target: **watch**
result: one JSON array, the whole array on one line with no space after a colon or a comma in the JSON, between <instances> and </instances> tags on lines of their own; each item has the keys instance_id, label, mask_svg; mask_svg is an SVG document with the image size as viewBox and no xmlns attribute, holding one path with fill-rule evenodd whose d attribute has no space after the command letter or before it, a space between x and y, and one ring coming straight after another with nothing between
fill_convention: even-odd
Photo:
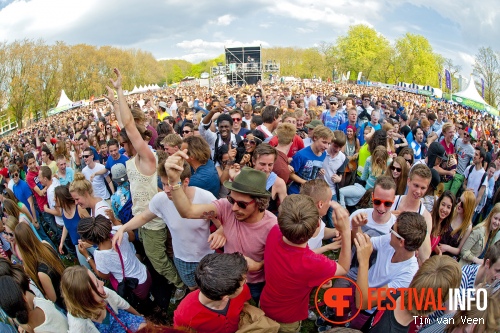
<instances>
[{"instance_id":1,"label":"watch","mask_svg":"<svg viewBox=\"0 0 500 333\"><path fill-rule=\"evenodd\" d=\"M92 258L93 260L92 256L89 255L86 259L87 264Z\"/></svg>"}]
</instances>

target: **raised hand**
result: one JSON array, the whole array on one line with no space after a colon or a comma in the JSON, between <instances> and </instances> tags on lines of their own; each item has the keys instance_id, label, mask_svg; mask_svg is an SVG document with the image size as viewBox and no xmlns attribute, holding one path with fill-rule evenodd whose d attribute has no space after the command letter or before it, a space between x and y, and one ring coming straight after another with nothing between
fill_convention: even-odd
<instances>
[{"instance_id":1,"label":"raised hand","mask_svg":"<svg viewBox=\"0 0 500 333\"><path fill-rule=\"evenodd\" d=\"M229 171L229 176L231 180L235 180L234 179L240 172L240 168L241 168L240 164L234 163L236 164L231 165Z\"/></svg>"},{"instance_id":2,"label":"raised hand","mask_svg":"<svg viewBox=\"0 0 500 333\"><path fill-rule=\"evenodd\" d=\"M169 156L165 162L165 167L169 180L170 184L174 184L180 181L180 176L184 169L184 161L189 158L187 154L187 149L182 151L178 151L172 155Z\"/></svg>"},{"instance_id":3,"label":"raised hand","mask_svg":"<svg viewBox=\"0 0 500 333\"><path fill-rule=\"evenodd\" d=\"M122 81L122 79L120 71L116 68L113 69L115 70L113 70L116 75L116 80L110 79L111 84L112 84L115 89L121 89Z\"/></svg>"},{"instance_id":4,"label":"raised hand","mask_svg":"<svg viewBox=\"0 0 500 333\"><path fill-rule=\"evenodd\" d=\"M333 210L332 217L334 224L335 227L340 233L345 232L350 230L350 227L349 214L347 210L336 202L331 200L330 205L330 206Z\"/></svg>"},{"instance_id":5,"label":"raised hand","mask_svg":"<svg viewBox=\"0 0 500 333\"><path fill-rule=\"evenodd\" d=\"M373 247L370 238L367 234L362 233L358 233L357 235L356 233L356 238L354 239L354 243L356 247L357 252L356 252L358 260L361 263L368 263L371 254L373 250Z\"/></svg>"}]
</instances>

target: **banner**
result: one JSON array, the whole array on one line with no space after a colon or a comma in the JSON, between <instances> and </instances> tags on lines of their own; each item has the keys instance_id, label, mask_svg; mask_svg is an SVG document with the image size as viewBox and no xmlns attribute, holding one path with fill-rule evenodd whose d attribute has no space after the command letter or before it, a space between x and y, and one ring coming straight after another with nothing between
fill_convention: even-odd
<instances>
[{"instance_id":1,"label":"banner","mask_svg":"<svg viewBox=\"0 0 500 333\"><path fill-rule=\"evenodd\" d=\"M442 73L440 72L438 72L438 78L439 84L439 88L442 89Z\"/></svg>"},{"instance_id":2,"label":"banner","mask_svg":"<svg viewBox=\"0 0 500 333\"><path fill-rule=\"evenodd\" d=\"M362 72L359 72L358 74L357 81L360 81L361 80Z\"/></svg>"},{"instance_id":3,"label":"banner","mask_svg":"<svg viewBox=\"0 0 500 333\"><path fill-rule=\"evenodd\" d=\"M481 78L481 82L482 92L482 97L484 100L484 82L483 78Z\"/></svg>"},{"instance_id":4,"label":"banner","mask_svg":"<svg viewBox=\"0 0 500 333\"><path fill-rule=\"evenodd\" d=\"M349 79L350 81L350 71L348 71L346 75L348 81Z\"/></svg>"},{"instance_id":5,"label":"banner","mask_svg":"<svg viewBox=\"0 0 500 333\"><path fill-rule=\"evenodd\" d=\"M450 90L451 90L451 76L450 72L446 69L445 68L445 72L446 88Z\"/></svg>"}]
</instances>

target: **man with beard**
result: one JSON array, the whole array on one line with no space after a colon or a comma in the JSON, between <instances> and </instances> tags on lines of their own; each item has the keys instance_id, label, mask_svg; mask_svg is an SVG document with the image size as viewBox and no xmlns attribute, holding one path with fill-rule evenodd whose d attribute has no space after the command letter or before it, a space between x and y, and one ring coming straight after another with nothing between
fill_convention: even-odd
<instances>
[{"instance_id":1,"label":"man with beard","mask_svg":"<svg viewBox=\"0 0 500 333\"><path fill-rule=\"evenodd\" d=\"M201 217L216 217L222 224L227 241L224 247L225 253L241 252L245 257L249 267L247 278L252 298L258 303L264 284L263 255L267 237L272 227L277 224L277 216L266 210L271 194L266 189L266 183L267 177L265 173L245 166L232 182L227 181L223 184L230 192L226 198L215 200L209 204L193 204L181 189L182 184L180 177L184 169L184 161L188 160L187 150L180 151L169 157L165 163L165 168L167 172L172 200L180 216L184 218L197 219Z\"/></svg>"},{"instance_id":2,"label":"man with beard","mask_svg":"<svg viewBox=\"0 0 500 333\"><path fill-rule=\"evenodd\" d=\"M215 153L218 148L225 144L230 148L235 147L243 140L239 135L235 135L232 131L233 123L232 117L228 114L222 114L218 117L217 121L217 125L218 131L215 133L210 130L211 125L213 116L218 112L222 112L222 108L216 107L211 109L209 113L203 118L199 128L200 135L206 140L209 145L211 149L211 153L212 159L215 155Z\"/></svg>"}]
</instances>

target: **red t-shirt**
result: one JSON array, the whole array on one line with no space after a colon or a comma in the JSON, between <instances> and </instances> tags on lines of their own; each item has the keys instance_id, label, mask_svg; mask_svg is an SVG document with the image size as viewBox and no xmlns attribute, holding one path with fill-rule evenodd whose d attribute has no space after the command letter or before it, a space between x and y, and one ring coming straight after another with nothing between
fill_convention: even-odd
<instances>
[{"instance_id":1,"label":"red t-shirt","mask_svg":"<svg viewBox=\"0 0 500 333\"><path fill-rule=\"evenodd\" d=\"M450 143L450 144L447 148L446 143L444 139L439 143L445 148L445 151L447 155L451 155L455 153L454 148L454 147L453 143Z\"/></svg>"},{"instance_id":2,"label":"red t-shirt","mask_svg":"<svg viewBox=\"0 0 500 333\"><path fill-rule=\"evenodd\" d=\"M36 172L29 170L26 177L26 180L30 188L31 189L36 200L40 210L42 213L44 210L44 205L48 204L48 199L46 195L42 196L38 195L34 189L37 185L41 190L43 187L41 184L38 179L38 173L39 175L38 166Z\"/></svg>"},{"instance_id":3,"label":"red t-shirt","mask_svg":"<svg viewBox=\"0 0 500 333\"><path fill-rule=\"evenodd\" d=\"M287 156L291 158L292 157L300 150L304 148L304 144L302 138L296 134L295 134ZM270 146L276 147L278 144L278 140L277 136L274 136L269 142Z\"/></svg>"},{"instance_id":4,"label":"red t-shirt","mask_svg":"<svg viewBox=\"0 0 500 333\"><path fill-rule=\"evenodd\" d=\"M269 318L281 323L290 323L307 319L310 294L313 288L319 286L327 279L335 276L337 266L336 262L321 254L315 254L309 247L301 248L286 244L283 240L283 236L277 224L269 233L266 244L264 256L265 264L265 276L266 282L260 300L260 306Z\"/></svg>"},{"instance_id":5,"label":"red t-shirt","mask_svg":"<svg viewBox=\"0 0 500 333\"><path fill-rule=\"evenodd\" d=\"M243 308L244 303L248 301L251 297L248 286L245 284L241 293L236 297L230 300L228 309L225 316L214 311L201 304L199 300L200 289L192 292L185 297L174 312L174 328L189 328L194 330L198 333L233 333L237 331L240 318L240 314Z\"/></svg>"}]
</instances>

